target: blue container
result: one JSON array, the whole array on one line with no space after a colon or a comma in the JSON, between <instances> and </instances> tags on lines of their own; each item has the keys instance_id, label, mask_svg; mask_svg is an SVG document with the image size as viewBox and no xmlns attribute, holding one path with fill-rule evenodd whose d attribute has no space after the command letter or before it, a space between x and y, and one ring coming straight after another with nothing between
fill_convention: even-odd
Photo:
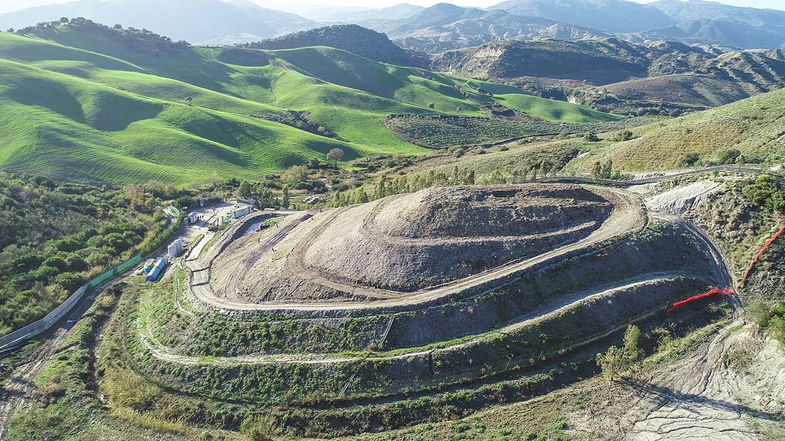
<instances>
[{"instance_id":1,"label":"blue container","mask_svg":"<svg viewBox=\"0 0 785 441\"><path fill-rule=\"evenodd\" d=\"M159 258L155 263L154 267L150 271L146 279L149 282L155 282L162 274L168 263L168 261L164 258Z\"/></svg>"}]
</instances>

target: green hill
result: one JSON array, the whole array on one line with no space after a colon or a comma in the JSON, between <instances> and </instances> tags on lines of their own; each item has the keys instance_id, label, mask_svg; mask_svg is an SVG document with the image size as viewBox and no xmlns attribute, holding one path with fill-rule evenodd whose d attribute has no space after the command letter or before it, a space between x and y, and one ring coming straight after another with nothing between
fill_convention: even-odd
<instances>
[{"instance_id":1,"label":"green hill","mask_svg":"<svg viewBox=\"0 0 785 441\"><path fill-rule=\"evenodd\" d=\"M183 185L205 181L215 174L222 177L256 178L315 158L324 160L331 149L340 148L346 152L345 161L361 156L389 154L422 155L431 151L399 139L383 123L390 114L448 114L482 117L494 101L523 102L533 99L518 89L410 68L382 64L336 48L316 47L272 51L238 48L195 48L150 34L130 34L80 19L61 26L35 28L34 36L0 33L0 100L4 117L0 125L8 135L0 144L0 168L12 171L27 170L52 178L85 182L134 183L152 179ZM535 105L509 106L547 120L605 120L613 117L568 103L543 100ZM504 98L492 98L481 90L504 90Z\"/></svg>"},{"instance_id":2,"label":"green hill","mask_svg":"<svg viewBox=\"0 0 785 441\"><path fill-rule=\"evenodd\" d=\"M615 167L628 171L659 170L683 166L688 154L696 154L698 162L709 163L721 161L723 153L732 150L738 150L748 162L782 162L785 158L785 125L782 120L785 113L785 89L760 95L734 103L686 116L633 129L635 138L629 141L600 143L590 155L583 156L571 166L589 171L593 162L611 159Z\"/></svg>"},{"instance_id":3,"label":"green hill","mask_svg":"<svg viewBox=\"0 0 785 441\"><path fill-rule=\"evenodd\" d=\"M423 67L429 65L429 60L427 56L401 48L388 39L386 35L354 24L347 24L322 27L290 34L275 38L247 44L244 46L259 49L290 49L315 46L328 46L342 49L376 61L406 66L418 66Z\"/></svg>"},{"instance_id":4,"label":"green hill","mask_svg":"<svg viewBox=\"0 0 785 441\"><path fill-rule=\"evenodd\" d=\"M0 113L0 127L6 135L0 145L0 162L7 171L30 171L57 179L93 182L142 182L153 179L180 184L203 181L212 175L253 177L306 161L310 157L324 156L331 148L342 148L356 157L361 147L315 135L281 124L239 115L138 96L82 79L7 61L0 61Z\"/></svg>"}]
</instances>

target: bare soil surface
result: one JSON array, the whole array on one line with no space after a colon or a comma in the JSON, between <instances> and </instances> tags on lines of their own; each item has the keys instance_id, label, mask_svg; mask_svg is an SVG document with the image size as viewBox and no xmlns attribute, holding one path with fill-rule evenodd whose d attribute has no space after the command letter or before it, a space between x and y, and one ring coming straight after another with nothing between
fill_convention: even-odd
<instances>
[{"instance_id":1,"label":"bare soil surface","mask_svg":"<svg viewBox=\"0 0 785 441\"><path fill-rule=\"evenodd\" d=\"M371 287L335 279L312 269L307 262L307 246L348 208L319 214L291 229L292 239L278 242L278 238L268 235L269 240L276 240L279 246L269 248L269 252L262 253L254 267L239 282L240 292L229 292L225 288L242 253L253 252L259 245L251 242L260 240L252 236L244 238L227 248L228 261L217 260L211 283L193 286L193 294L198 300L214 307L229 310L260 310L267 311L284 310L317 311L321 310L382 308L421 304L478 286L482 286L496 280L524 270L532 266L637 231L644 227L646 217L640 202L634 195L618 190L591 187L592 191L613 204L613 209L597 228L581 239L569 241L556 247L546 247L544 252L465 277L436 287L406 292ZM261 293L249 298L242 294L256 290L272 289L273 284L278 289L285 287L290 294L282 298ZM343 300L329 297L331 292L345 293ZM326 294L315 299L308 298L315 292ZM581 227L581 223L577 222L567 228ZM359 265L359 273L365 272L365 266ZM359 208L372 209L373 204ZM336 253L326 253L332 257Z\"/></svg>"},{"instance_id":2,"label":"bare soil surface","mask_svg":"<svg viewBox=\"0 0 785 441\"><path fill-rule=\"evenodd\" d=\"M585 412L575 415L577 430L609 440L666 441L710 440L715 441L785 440L785 351L779 343L756 333L754 326L739 320L704 341L684 356L661 366L652 373L638 375L608 386L607 390L598 392Z\"/></svg>"}]
</instances>

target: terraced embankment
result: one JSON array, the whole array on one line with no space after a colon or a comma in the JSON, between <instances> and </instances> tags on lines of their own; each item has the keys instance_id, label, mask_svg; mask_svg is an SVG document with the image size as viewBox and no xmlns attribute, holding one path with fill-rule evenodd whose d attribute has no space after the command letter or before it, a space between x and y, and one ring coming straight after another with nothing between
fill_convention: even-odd
<instances>
[{"instance_id":1,"label":"terraced embankment","mask_svg":"<svg viewBox=\"0 0 785 441\"><path fill-rule=\"evenodd\" d=\"M214 261L209 284L197 283L193 293L200 301L216 307L241 311L267 311L281 313L297 311L320 311L322 315L345 315L348 310L359 316L367 309L377 311L418 307L449 297L462 297L504 285L522 271L560 258L571 257L604 242L639 231L645 224L645 214L637 197L615 190L553 184L543 186L529 185L491 189L486 194L472 194L474 190L458 187L445 194L444 189L427 190L408 196L395 196L364 205L315 214L305 222L299 217L284 220L281 227L292 231L285 239L271 231L272 238L245 238L225 245L225 251ZM398 224L394 221L406 206L413 206L412 213ZM235 279L238 271L245 282L239 289L227 282ZM386 222L390 232L379 230L374 224ZM439 223L444 225L423 230L421 225ZM280 246L258 247L259 240ZM248 262L249 258L257 262L238 268L238 262ZM510 200L518 201L520 205L509 206Z\"/></svg>"},{"instance_id":2,"label":"terraced embankment","mask_svg":"<svg viewBox=\"0 0 785 441\"><path fill-rule=\"evenodd\" d=\"M620 190L573 185L550 184L496 187L462 187L435 189L343 209L290 214L265 231L249 234L247 228L274 214L259 214L235 225L198 260L189 264L166 289L140 298L138 319L128 322L128 351L137 372L171 391L238 406L249 412L271 412L279 406L300 410L279 417L297 433L319 433L314 421L341 427L343 431L378 430L430 420L443 414L445 402L460 414L508 399L520 400L588 375L595 369L592 356L610 344L631 323L656 324L666 319L663 311L673 303L728 283L722 259L702 236L681 222L649 218L638 197ZM399 411L400 422L377 420L377 413L396 405L417 411ZM371 405L362 417L351 418L352 404ZM495 395L490 391L517 387L515 394ZM409 397L432 398L414 405Z\"/></svg>"}]
</instances>

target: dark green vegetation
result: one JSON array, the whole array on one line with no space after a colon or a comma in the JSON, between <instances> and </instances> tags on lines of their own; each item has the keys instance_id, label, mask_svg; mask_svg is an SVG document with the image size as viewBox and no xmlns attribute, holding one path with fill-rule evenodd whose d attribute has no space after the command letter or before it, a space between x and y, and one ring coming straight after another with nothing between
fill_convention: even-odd
<instances>
[{"instance_id":1,"label":"dark green vegetation","mask_svg":"<svg viewBox=\"0 0 785 441\"><path fill-rule=\"evenodd\" d=\"M742 193L753 203L770 211L785 213L785 183L781 177L774 177L770 175L760 175L754 182L742 187Z\"/></svg>"},{"instance_id":2,"label":"dark green vegetation","mask_svg":"<svg viewBox=\"0 0 785 441\"><path fill-rule=\"evenodd\" d=\"M205 181L214 176L257 180L263 175L317 159L325 160L331 150L342 149L344 161L381 154L426 155L429 151L399 139L383 125L388 115L433 113L486 116L495 101L503 101L516 111L559 121L559 115L577 115L580 121L614 118L606 114L563 103L543 100L533 107L520 89L468 80L418 69L378 63L341 50L323 47L268 51L240 48L218 49L194 48L153 34L105 27L82 19L25 29L28 36L0 34L2 129L9 133L0 151L0 168L15 171L35 167L37 173L51 178L93 182L140 183L152 179L182 185ZM504 90L504 100L492 98L479 90Z\"/></svg>"},{"instance_id":3,"label":"dark green vegetation","mask_svg":"<svg viewBox=\"0 0 785 441\"><path fill-rule=\"evenodd\" d=\"M634 118L607 122L555 123L543 120L529 120L517 121L501 119L451 116L403 115L393 115L386 119L387 126L405 140L421 146L437 149L443 149L454 146L466 146L497 143L525 138L532 138L595 132L604 132L643 125L655 121L651 118Z\"/></svg>"},{"instance_id":4,"label":"dark green vegetation","mask_svg":"<svg viewBox=\"0 0 785 441\"><path fill-rule=\"evenodd\" d=\"M168 217L158 210L159 202L153 195L141 193L134 196L120 190L106 190L78 185L56 184L44 178L0 174L0 252L0 335L4 335L46 315L87 281L141 248L168 224Z\"/></svg>"},{"instance_id":5,"label":"dark green vegetation","mask_svg":"<svg viewBox=\"0 0 785 441\"><path fill-rule=\"evenodd\" d=\"M785 343L785 301L781 301L770 307L762 303L756 303L750 308L753 315L761 329L769 331L781 342Z\"/></svg>"}]
</instances>

